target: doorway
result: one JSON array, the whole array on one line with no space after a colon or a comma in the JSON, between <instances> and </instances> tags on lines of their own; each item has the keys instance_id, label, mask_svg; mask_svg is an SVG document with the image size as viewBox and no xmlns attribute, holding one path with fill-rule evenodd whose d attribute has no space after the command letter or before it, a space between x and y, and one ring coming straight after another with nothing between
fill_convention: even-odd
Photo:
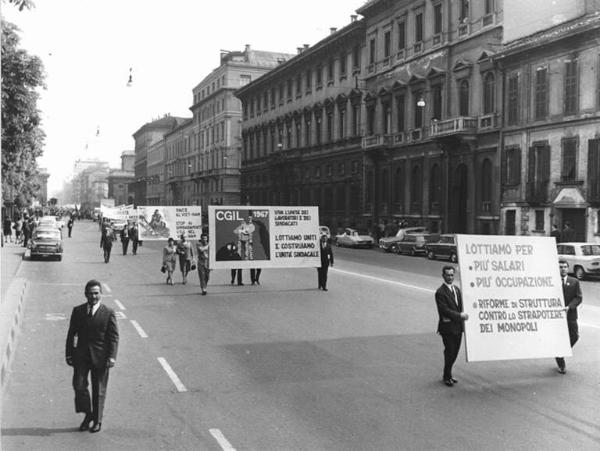
<instances>
[{"instance_id":1,"label":"doorway","mask_svg":"<svg viewBox=\"0 0 600 451\"><path fill-rule=\"evenodd\" d=\"M562 217L562 222L560 226L561 231L566 222L570 222L571 226L575 232L575 240L579 242L584 242L586 235L586 229L585 208L571 208L567 209L561 209Z\"/></svg>"}]
</instances>

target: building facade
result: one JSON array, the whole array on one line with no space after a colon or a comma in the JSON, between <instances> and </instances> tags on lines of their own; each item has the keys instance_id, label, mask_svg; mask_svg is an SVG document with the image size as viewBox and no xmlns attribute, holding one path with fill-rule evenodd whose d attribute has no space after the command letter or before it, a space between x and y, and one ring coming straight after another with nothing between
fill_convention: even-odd
<instances>
[{"instance_id":1,"label":"building facade","mask_svg":"<svg viewBox=\"0 0 600 451\"><path fill-rule=\"evenodd\" d=\"M242 133L242 203L256 205L319 205L321 223L333 228L347 225L360 226L363 222L361 201L363 166L361 144L361 107L363 92L360 88L364 47L364 22L353 17L351 23L340 30L332 29L330 35L311 47L305 46L298 48L298 54L258 79L239 89L236 94L242 101L243 128Z\"/></svg>"},{"instance_id":2,"label":"building facade","mask_svg":"<svg viewBox=\"0 0 600 451\"><path fill-rule=\"evenodd\" d=\"M537 10L540 24L545 24L546 28L535 30L518 26L523 16L515 15L510 22L515 25L502 51L496 58L503 68L505 85L502 172L501 232L510 235L548 235L554 223L560 230L568 221L574 230L578 241L600 241L600 47L598 41L600 30L599 1L582 1L562 2ZM556 26L556 17L562 17L563 22ZM564 8L560 12L553 8Z\"/></svg>"},{"instance_id":3,"label":"building facade","mask_svg":"<svg viewBox=\"0 0 600 451\"><path fill-rule=\"evenodd\" d=\"M129 186L135 179L134 167L135 165L135 155L133 151L123 151L121 155L121 167L117 169L110 169L107 179L108 187L108 198L111 198L115 200L115 205L133 204L134 198L134 194L129 192Z\"/></svg>"},{"instance_id":4,"label":"building facade","mask_svg":"<svg viewBox=\"0 0 600 451\"><path fill-rule=\"evenodd\" d=\"M401 219L411 224L426 225L432 232L490 234L498 233L500 204L499 175L501 91L501 75L492 58L502 41L502 0L488 0L479 2L440 0L412 1L372 0L357 10L366 20L366 45L363 152L365 181L364 200L364 214L375 223Z\"/></svg>"}]
</instances>

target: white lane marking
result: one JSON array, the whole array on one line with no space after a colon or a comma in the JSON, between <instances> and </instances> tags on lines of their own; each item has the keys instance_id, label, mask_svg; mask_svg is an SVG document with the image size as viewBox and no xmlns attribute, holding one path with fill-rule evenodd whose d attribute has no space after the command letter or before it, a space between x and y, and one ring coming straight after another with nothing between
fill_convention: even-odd
<instances>
[{"instance_id":1,"label":"white lane marking","mask_svg":"<svg viewBox=\"0 0 600 451\"><path fill-rule=\"evenodd\" d=\"M119 319L127 319L126 315L121 311L117 311L116 313L115 311L115 314L118 320Z\"/></svg>"},{"instance_id":2,"label":"white lane marking","mask_svg":"<svg viewBox=\"0 0 600 451\"><path fill-rule=\"evenodd\" d=\"M81 285L80 281L79 283L70 283L66 282L62 283L57 282L53 283L49 282L31 282L32 285L42 285L61 286L79 286Z\"/></svg>"},{"instance_id":3,"label":"white lane marking","mask_svg":"<svg viewBox=\"0 0 600 451\"><path fill-rule=\"evenodd\" d=\"M187 390L186 388L167 362L163 357L158 357L157 359L174 384L179 392L186 392Z\"/></svg>"},{"instance_id":4,"label":"white lane marking","mask_svg":"<svg viewBox=\"0 0 600 451\"><path fill-rule=\"evenodd\" d=\"M399 282L391 280L373 276L358 273L349 271L342 270L335 268L330 268L330 270L338 272L345 274L377 281L382 282L413 289L418 290L424 291L430 293L434 293L435 290L430 289L412 285Z\"/></svg>"},{"instance_id":5,"label":"white lane marking","mask_svg":"<svg viewBox=\"0 0 600 451\"><path fill-rule=\"evenodd\" d=\"M585 327L588 327L600 329L600 326L592 324L591 324L584 322L580 322L578 323Z\"/></svg>"},{"instance_id":6,"label":"white lane marking","mask_svg":"<svg viewBox=\"0 0 600 451\"><path fill-rule=\"evenodd\" d=\"M224 451L236 451L236 450L225 437L222 432L218 429L209 429L210 434L214 437Z\"/></svg>"},{"instance_id":7,"label":"white lane marking","mask_svg":"<svg viewBox=\"0 0 600 451\"><path fill-rule=\"evenodd\" d=\"M111 289L110 288L106 283L102 283L103 288L107 293L111 293Z\"/></svg>"},{"instance_id":8,"label":"white lane marking","mask_svg":"<svg viewBox=\"0 0 600 451\"><path fill-rule=\"evenodd\" d=\"M148 338L148 336L145 332L141 327L138 322L134 320L130 320L131 323L134 327L138 333L142 338Z\"/></svg>"},{"instance_id":9,"label":"white lane marking","mask_svg":"<svg viewBox=\"0 0 600 451\"><path fill-rule=\"evenodd\" d=\"M114 301L118 308L122 310L126 310L126 308L118 299L114 299Z\"/></svg>"},{"instance_id":10,"label":"white lane marking","mask_svg":"<svg viewBox=\"0 0 600 451\"><path fill-rule=\"evenodd\" d=\"M47 313L46 312L45 319L51 321L55 321L66 320L66 315L62 313Z\"/></svg>"}]
</instances>

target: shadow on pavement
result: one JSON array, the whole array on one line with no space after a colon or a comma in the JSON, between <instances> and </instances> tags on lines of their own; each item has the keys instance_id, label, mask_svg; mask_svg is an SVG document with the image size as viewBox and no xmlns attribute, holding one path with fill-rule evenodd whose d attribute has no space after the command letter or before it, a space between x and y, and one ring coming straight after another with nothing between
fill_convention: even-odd
<instances>
[{"instance_id":1,"label":"shadow on pavement","mask_svg":"<svg viewBox=\"0 0 600 451\"><path fill-rule=\"evenodd\" d=\"M66 428L48 428L33 427L29 428L1 428L1 436L51 436L58 433L66 433L79 432L78 427Z\"/></svg>"}]
</instances>

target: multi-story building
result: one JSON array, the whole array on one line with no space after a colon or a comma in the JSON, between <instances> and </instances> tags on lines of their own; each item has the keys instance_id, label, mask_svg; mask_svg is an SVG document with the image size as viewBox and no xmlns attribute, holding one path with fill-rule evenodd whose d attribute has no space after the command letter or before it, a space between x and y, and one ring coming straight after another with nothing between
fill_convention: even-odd
<instances>
[{"instance_id":1,"label":"multi-story building","mask_svg":"<svg viewBox=\"0 0 600 451\"><path fill-rule=\"evenodd\" d=\"M123 151L121 155L121 167L117 169L110 169L107 180L108 184L108 198L111 198L115 200L115 205L132 204L134 198L133 193L129 193L129 186L135 179L134 167L135 159L134 151Z\"/></svg>"},{"instance_id":2,"label":"multi-story building","mask_svg":"<svg viewBox=\"0 0 600 451\"><path fill-rule=\"evenodd\" d=\"M135 142L135 165L134 169L135 175L135 181L129 186L129 191L134 193L134 203L137 205L147 205L147 186L150 181L148 177L147 166L147 156L148 148L157 142L163 139L164 135L175 128L187 119L165 115L164 117L157 119L145 124L136 131L133 135Z\"/></svg>"},{"instance_id":3,"label":"multi-story building","mask_svg":"<svg viewBox=\"0 0 600 451\"><path fill-rule=\"evenodd\" d=\"M503 67L505 88L502 169L502 232L511 235L549 235L553 223L562 228L566 222L570 222L580 241L600 241L600 49L598 41L600 34L599 0L549 2L531 1L526 5L514 0L505 0L507 23L512 24L505 32L505 46L496 58ZM532 14L522 13L525 6L535 11L535 21L531 20Z\"/></svg>"},{"instance_id":4,"label":"multi-story building","mask_svg":"<svg viewBox=\"0 0 600 451\"><path fill-rule=\"evenodd\" d=\"M165 138L155 142L148 147L146 153L147 168L146 181L146 205L166 205L165 168Z\"/></svg>"},{"instance_id":5,"label":"multi-story building","mask_svg":"<svg viewBox=\"0 0 600 451\"><path fill-rule=\"evenodd\" d=\"M205 207L211 204L239 205L240 200L241 130L240 124L242 115L241 102L233 95L237 90L274 68L291 57L290 54L253 50L248 44L243 51L221 52L220 65L202 80L193 90L193 104L190 108L193 113L193 121L186 128L181 130L171 146L166 148L167 176L168 186L176 188L167 195L167 200L181 199Z\"/></svg>"},{"instance_id":6,"label":"multi-story building","mask_svg":"<svg viewBox=\"0 0 600 451\"><path fill-rule=\"evenodd\" d=\"M164 135L165 164L166 196L166 205L193 205L192 201L193 183L191 178L193 165L195 157L192 147L192 141L193 137L192 130L192 119L188 118L172 130L168 132Z\"/></svg>"},{"instance_id":7,"label":"multi-story building","mask_svg":"<svg viewBox=\"0 0 600 451\"><path fill-rule=\"evenodd\" d=\"M236 94L242 101L243 121L242 202L257 205L319 205L321 223L333 227L348 225L359 226L363 221L361 201L363 165L360 143L361 131L361 105L363 92L360 88L364 45L364 23L353 16L350 24L339 30L331 29L330 35L311 47L299 47L297 55L256 80L239 89Z\"/></svg>"},{"instance_id":8,"label":"multi-story building","mask_svg":"<svg viewBox=\"0 0 600 451\"><path fill-rule=\"evenodd\" d=\"M364 84L363 156L365 183L362 213L374 223L400 218L410 223L426 225L432 231L487 234L499 232L499 121L501 105L501 75L492 58L502 41L502 0L487 0L478 2L443 0L371 0L357 10L366 22L366 54Z\"/></svg>"}]
</instances>

